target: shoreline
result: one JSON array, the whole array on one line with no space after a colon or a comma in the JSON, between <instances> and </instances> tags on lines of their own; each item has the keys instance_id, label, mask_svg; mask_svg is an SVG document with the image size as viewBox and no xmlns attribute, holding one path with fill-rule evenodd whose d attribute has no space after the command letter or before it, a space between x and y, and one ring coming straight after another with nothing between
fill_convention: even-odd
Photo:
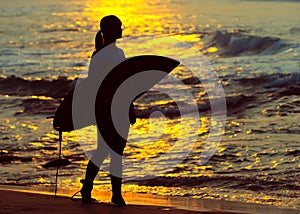
<instances>
[{"instance_id":1,"label":"shoreline","mask_svg":"<svg viewBox=\"0 0 300 214\"><path fill-rule=\"evenodd\" d=\"M225 213L223 214L236 213L244 214L249 213L263 213L282 214L286 213L293 214L299 214L300 210L289 208L283 208L272 205L266 205L234 201L229 201L213 199L200 199L184 197L174 197L156 196L148 194L134 193L124 193L123 195L129 206L124 208L111 205L110 203L111 192L106 192L94 191L93 195L97 200L101 201L101 203L86 205L78 201L74 202L70 198L74 191L66 190L59 192L58 197L55 197L53 192L46 191L41 189L24 187L25 186L10 186L0 185L0 213L70 213L75 214L102 210L100 213L121 213L126 214L133 213L141 213L145 214L154 212L158 214L163 213L181 214L186 213Z\"/></svg>"}]
</instances>

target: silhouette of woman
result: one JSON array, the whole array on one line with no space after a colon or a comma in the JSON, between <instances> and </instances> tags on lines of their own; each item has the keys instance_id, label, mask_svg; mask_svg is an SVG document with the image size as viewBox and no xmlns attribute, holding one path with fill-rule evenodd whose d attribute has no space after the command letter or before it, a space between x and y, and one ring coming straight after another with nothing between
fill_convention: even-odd
<instances>
[{"instance_id":1,"label":"silhouette of woman","mask_svg":"<svg viewBox=\"0 0 300 214\"><path fill-rule=\"evenodd\" d=\"M123 198L121 193L122 177L122 157L111 150L109 146L104 141L101 135L98 130L98 146L96 151L92 157L89 161L87 166L86 171L85 179L80 181L84 184L80 191L82 198L82 203L90 203L92 199L91 198L91 192L93 188L93 182L105 158L110 154L110 174L112 189L112 203L116 204L120 206L127 206ZM116 46L116 40L122 37L122 23L119 18L113 15L109 15L102 18L100 22L100 29L97 33L95 39L95 50L92 55L92 59L90 64L90 68L93 67L93 62L98 61L108 64L112 68L121 62L125 60L125 56L123 50L117 47ZM88 78L94 79L101 75L97 70L90 69L88 74ZM129 114L130 115L130 122L132 125L135 121L133 110L133 105L131 105ZM110 137L112 139L110 143L114 143L122 145L126 145L126 142L113 142L114 136ZM128 124L127 131L127 135L129 128L130 124ZM124 151L125 146L120 149Z\"/></svg>"}]
</instances>

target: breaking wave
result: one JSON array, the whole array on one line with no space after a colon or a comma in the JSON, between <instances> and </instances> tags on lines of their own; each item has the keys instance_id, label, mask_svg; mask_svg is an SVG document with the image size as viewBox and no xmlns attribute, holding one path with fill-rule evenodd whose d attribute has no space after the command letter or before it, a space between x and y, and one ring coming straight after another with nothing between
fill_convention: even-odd
<instances>
[{"instance_id":1,"label":"breaking wave","mask_svg":"<svg viewBox=\"0 0 300 214\"><path fill-rule=\"evenodd\" d=\"M54 98L66 96L70 91L74 88L75 82L74 80L70 80L65 77L60 77L57 79L47 79L33 80L29 80L19 77L12 75L12 76L0 78L0 92L2 95L25 96L33 96L31 95L41 96L54 97Z\"/></svg>"},{"instance_id":2,"label":"breaking wave","mask_svg":"<svg viewBox=\"0 0 300 214\"><path fill-rule=\"evenodd\" d=\"M284 48L288 46L286 43L279 38L266 36L249 35L239 32L227 32L217 31L213 36L213 38L210 43L208 47L212 47L214 46L218 48L218 54L225 56L251 55L258 54L274 54L280 52Z\"/></svg>"}]
</instances>

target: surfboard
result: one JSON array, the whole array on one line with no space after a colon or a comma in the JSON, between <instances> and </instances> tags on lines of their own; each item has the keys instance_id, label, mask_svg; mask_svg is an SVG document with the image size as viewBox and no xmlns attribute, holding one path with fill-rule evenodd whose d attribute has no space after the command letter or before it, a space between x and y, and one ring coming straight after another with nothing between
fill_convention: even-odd
<instances>
[{"instance_id":1,"label":"surfboard","mask_svg":"<svg viewBox=\"0 0 300 214\"><path fill-rule=\"evenodd\" d=\"M100 132L106 142L110 142L111 136L117 136L117 140L123 141L126 140L122 138L115 129L111 116L111 106L112 100L116 91L127 79L144 71L160 71L164 73L163 75L154 75L141 81L145 84L144 91L138 94L133 98L132 102L145 93L161 80L165 76L180 64L179 61L166 57L154 55L142 55L129 58L119 64L112 69L104 79L98 90L95 107L96 113L96 119L97 125ZM73 93L64 98L55 113L53 121L53 128L58 131L67 132L73 131L74 127L72 117L72 103ZM96 125L96 124L85 124L85 126ZM101 108L101 111L96 110ZM118 149L114 148L117 152Z\"/></svg>"},{"instance_id":2,"label":"surfboard","mask_svg":"<svg viewBox=\"0 0 300 214\"><path fill-rule=\"evenodd\" d=\"M64 97L64 98L58 107L55 113L53 121L53 128L58 131L65 132L69 132L74 130L73 122L72 117L72 99L73 95L72 93Z\"/></svg>"},{"instance_id":3,"label":"surfboard","mask_svg":"<svg viewBox=\"0 0 300 214\"><path fill-rule=\"evenodd\" d=\"M160 81L181 63L179 61L166 57L154 55L143 55L129 58L112 69L104 79L99 88L97 94L95 107L96 121L98 129L108 146L118 154L123 155L123 150L126 144L127 140L121 136L115 126L112 116L113 114L112 109L113 100L117 91L121 88L122 84L132 77L141 77L136 79L141 86L142 83L142 91L137 92L132 101L140 97ZM127 111L128 115L128 108L123 108L119 111ZM124 92L122 96L132 96L132 94L128 95ZM126 112L122 112L119 114L126 114ZM135 88L134 84L131 88ZM136 85L138 83L133 81Z\"/></svg>"}]
</instances>

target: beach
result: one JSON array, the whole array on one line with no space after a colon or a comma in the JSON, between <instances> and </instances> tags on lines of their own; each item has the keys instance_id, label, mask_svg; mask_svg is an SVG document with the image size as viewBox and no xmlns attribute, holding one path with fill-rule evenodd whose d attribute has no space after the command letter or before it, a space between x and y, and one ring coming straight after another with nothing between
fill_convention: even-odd
<instances>
[{"instance_id":1,"label":"beach","mask_svg":"<svg viewBox=\"0 0 300 214\"><path fill-rule=\"evenodd\" d=\"M211 200L195 199L195 200L171 197L160 197L144 194L126 194L124 195L128 203L128 207L119 207L109 203L109 194L105 193L98 193L96 198L98 202L90 204L82 204L81 201L72 201L71 198L65 195L59 195L56 197L51 193L32 191L28 191L13 189L11 189L0 187L0 213L6 214L15 213L68 213L76 214L87 213L102 213L117 214L121 213L126 214L151 214L153 213L162 214L166 213L171 214L186 214L190 213L217 214L230 214L237 213L241 214L260 213L284 214L285 213L293 214L300 213L299 210L279 208L274 206L262 205L257 204Z\"/></svg>"}]
</instances>

